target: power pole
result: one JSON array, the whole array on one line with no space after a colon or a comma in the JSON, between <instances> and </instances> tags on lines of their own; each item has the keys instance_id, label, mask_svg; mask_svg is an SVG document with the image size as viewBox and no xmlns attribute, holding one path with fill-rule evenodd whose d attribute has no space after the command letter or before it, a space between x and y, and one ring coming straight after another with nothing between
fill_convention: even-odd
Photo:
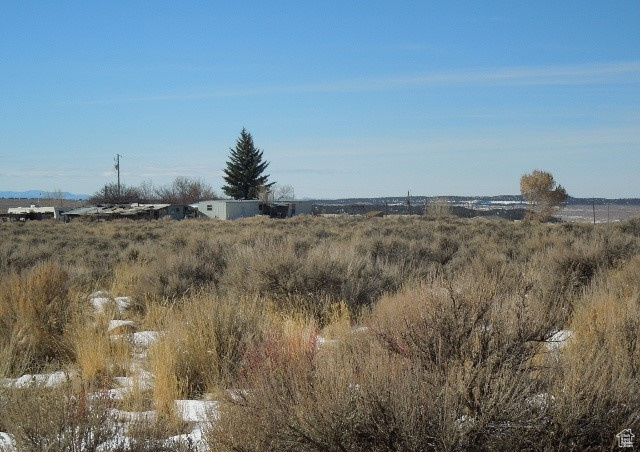
<instances>
[{"instance_id":1,"label":"power pole","mask_svg":"<svg viewBox=\"0 0 640 452\"><path fill-rule=\"evenodd\" d=\"M117 192L119 198L121 193L120 174L120 166L119 161L121 156L120 154L116 154L116 158L114 159L116 163L115 168L117 172Z\"/></svg>"},{"instance_id":2,"label":"power pole","mask_svg":"<svg viewBox=\"0 0 640 452\"><path fill-rule=\"evenodd\" d=\"M411 203L410 192L409 190L407 195L408 211L410 217L412 214L411 207Z\"/></svg>"}]
</instances>

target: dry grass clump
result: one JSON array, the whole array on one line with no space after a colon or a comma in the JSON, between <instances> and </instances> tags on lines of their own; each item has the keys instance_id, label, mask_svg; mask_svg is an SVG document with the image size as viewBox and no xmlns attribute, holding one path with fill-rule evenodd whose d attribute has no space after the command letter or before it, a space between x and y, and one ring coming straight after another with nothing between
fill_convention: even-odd
<instances>
[{"instance_id":1,"label":"dry grass clump","mask_svg":"<svg viewBox=\"0 0 640 452\"><path fill-rule=\"evenodd\" d=\"M68 381L59 387L49 388L38 386L4 389L2 393L3 404L1 414L4 428L13 438L19 451L31 452L52 451L96 451L100 445L108 441L115 447L109 450L116 450L124 445L118 443L119 428L110 415L111 402L107 396L92 396L86 385L77 385Z\"/></svg>"},{"instance_id":2,"label":"dry grass clump","mask_svg":"<svg viewBox=\"0 0 640 452\"><path fill-rule=\"evenodd\" d=\"M640 394L638 382L640 378L640 300L637 290L621 298L606 280L596 286L577 305L569 327L572 333L565 346L558 352L560 356L550 391L554 398L552 422L549 433L555 444L567 446L575 450L582 450L595 445L614 445L613 434L626 428L637 430L640 426ZM628 265L637 271L637 262L633 261Z\"/></svg>"},{"instance_id":3,"label":"dry grass clump","mask_svg":"<svg viewBox=\"0 0 640 452\"><path fill-rule=\"evenodd\" d=\"M236 377L243 362L247 348L259 338L262 308L262 304L247 298L227 298L204 294L200 294L187 299L169 311L164 319L163 333L160 339L150 350L151 369L155 374L154 398L159 409L166 411L176 398L192 398L227 387Z\"/></svg>"},{"instance_id":4,"label":"dry grass clump","mask_svg":"<svg viewBox=\"0 0 640 452\"><path fill-rule=\"evenodd\" d=\"M215 288L222 277L226 266L226 251L223 244L207 237L195 234L192 238L177 238L173 241L172 246L162 250L154 260L147 265L138 279L138 283L134 290L134 294L139 298L151 297L167 300L175 300L195 292L203 288Z\"/></svg>"},{"instance_id":5,"label":"dry grass clump","mask_svg":"<svg viewBox=\"0 0 640 452\"><path fill-rule=\"evenodd\" d=\"M116 335L108 331L110 316L100 315L96 317L85 315L78 315L70 328L68 336L73 348L76 364L83 379L92 383L107 381L114 376L124 376L129 374L131 354L131 345L127 334Z\"/></svg>"},{"instance_id":6,"label":"dry grass clump","mask_svg":"<svg viewBox=\"0 0 640 452\"><path fill-rule=\"evenodd\" d=\"M65 330L72 317L72 307L74 295L67 272L59 265L48 260L22 273L6 276L0 280L0 355L8 372L12 374L19 368L30 372L35 371L52 362L65 361L70 357L71 351L65 339ZM28 356L28 362L24 361Z\"/></svg>"},{"instance_id":7,"label":"dry grass clump","mask_svg":"<svg viewBox=\"0 0 640 452\"><path fill-rule=\"evenodd\" d=\"M359 253L352 245L323 242L309 245L294 239L261 239L250 245L237 245L230 254L224 285L228 290L243 293L251 293L275 299L282 307L318 312L322 312L325 302L345 301L353 310L372 304L383 292L394 290L401 282L396 276L393 269L383 264L374 262L366 256Z\"/></svg>"}]
</instances>

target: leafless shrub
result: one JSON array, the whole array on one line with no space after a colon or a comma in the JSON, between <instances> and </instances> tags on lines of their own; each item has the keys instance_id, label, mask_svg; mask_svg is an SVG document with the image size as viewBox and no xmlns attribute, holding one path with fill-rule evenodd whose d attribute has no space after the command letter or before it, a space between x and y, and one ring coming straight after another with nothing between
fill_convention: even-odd
<instances>
[{"instance_id":1,"label":"leafless shrub","mask_svg":"<svg viewBox=\"0 0 640 452\"><path fill-rule=\"evenodd\" d=\"M4 427L14 440L19 451L67 451L87 452L96 451L101 444L111 440L115 446L118 441L119 428L110 416L111 400L106 396L92 397L87 386L80 385L77 387L70 380L58 388L47 388L40 386L4 389L2 396L5 402L2 413Z\"/></svg>"}]
</instances>

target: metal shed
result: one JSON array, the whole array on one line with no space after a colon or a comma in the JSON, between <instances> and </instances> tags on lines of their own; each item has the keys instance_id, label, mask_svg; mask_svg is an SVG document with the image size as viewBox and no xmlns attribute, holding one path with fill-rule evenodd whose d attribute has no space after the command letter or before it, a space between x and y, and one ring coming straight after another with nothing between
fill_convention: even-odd
<instances>
[{"instance_id":1,"label":"metal shed","mask_svg":"<svg viewBox=\"0 0 640 452\"><path fill-rule=\"evenodd\" d=\"M260 215L267 215L283 218L301 214L312 214L312 201L302 200L287 200L271 202L265 202L258 200L210 200L198 203L199 216L203 216L226 220L244 218Z\"/></svg>"},{"instance_id":2,"label":"metal shed","mask_svg":"<svg viewBox=\"0 0 640 452\"><path fill-rule=\"evenodd\" d=\"M228 220L255 216L261 214L261 206L262 202L259 200L211 200L209 201L203 201L198 204L199 215L214 218Z\"/></svg>"}]
</instances>

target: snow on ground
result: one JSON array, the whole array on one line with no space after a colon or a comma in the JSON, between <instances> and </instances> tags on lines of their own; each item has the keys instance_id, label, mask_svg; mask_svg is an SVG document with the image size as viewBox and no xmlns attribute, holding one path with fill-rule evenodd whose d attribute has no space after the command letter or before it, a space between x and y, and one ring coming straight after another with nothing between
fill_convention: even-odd
<instances>
[{"instance_id":1,"label":"snow on ground","mask_svg":"<svg viewBox=\"0 0 640 452\"><path fill-rule=\"evenodd\" d=\"M148 347L157 341L159 337L159 332L155 331L143 331L139 332L133 333L130 339L133 345L139 347Z\"/></svg>"},{"instance_id":2,"label":"snow on ground","mask_svg":"<svg viewBox=\"0 0 640 452\"><path fill-rule=\"evenodd\" d=\"M89 297L89 302L97 312L104 312L109 305L114 305L120 313L124 312L130 305L131 301L129 297L118 297L112 298L107 291L98 291L93 293Z\"/></svg>"},{"instance_id":3,"label":"snow on ground","mask_svg":"<svg viewBox=\"0 0 640 452\"><path fill-rule=\"evenodd\" d=\"M328 346L335 345L340 341L333 339L327 339L322 336L318 335L316 337L316 343L315 341L316 347Z\"/></svg>"},{"instance_id":4,"label":"snow on ground","mask_svg":"<svg viewBox=\"0 0 640 452\"><path fill-rule=\"evenodd\" d=\"M191 445L194 449L194 450L203 452L210 451L208 446L203 438L201 426L196 426L190 433L173 436L167 439L167 443L176 445L183 444Z\"/></svg>"},{"instance_id":5,"label":"snow on ground","mask_svg":"<svg viewBox=\"0 0 640 452\"><path fill-rule=\"evenodd\" d=\"M193 400L175 400L177 413L185 422L196 422L200 423L218 419L219 414L218 410L219 408L219 402L215 401Z\"/></svg>"},{"instance_id":6,"label":"snow on ground","mask_svg":"<svg viewBox=\"0 0 640 452\"><path fill-rule=\"evenodd\" d=\"M546 393L540 393L526 399L526 403L534 407L541 409L546 409L550 407L555 401L555 399L553 395Z\"/></svg>"},{"instance_id":7,"label":"snow on ground","mask_svg":"<svg viewBox=\"0 0 640 452\"><path fill-rule=\"evenodd\" d=\"M153 375L149 372L139 369L136 375L127 377L115 377L113 381L122 388L132 388L136 386L143 390L149 390L153 388Z\"/></svg>"},{"instance_id":8,"label":"snow on ground","mask_svg":"<svg viewBox=\"0 0 640 452\"><path fill-rule=\"evenodd\" d=\"M155 377L153 373L145 370L148 349L164 332L146 331L134 332L136 325L134 321L126 319L125 311L132 304L128 297L112 297L108 291L96 291L88 299L96 312L103 312L111 306L116 308L123 318L111 320L108 325L107 331L112 339L129 340L135 349L131 351L128 376L114 376L112 387L88 395L90 400L107 399L115 401L127 400L135 389L145 391L152 390ZM175 400L176 414L189 426L190 432L165 439L166 446L170 448L174 445L190 445L194 451L209 451L203 437L203 432L211 422L219 419L219 402L208 400ZM132 412L112 408L109 413L112 420L122 433L100 446L97 450L106 452L114 448L131 446L131 440L126 436L129 426L139 422L154 422L157 418L157 411ZM72 378L67 372L59 371L45 374L29 374L16 378L5 378L0 381L0 385L9 388L19 388L40 385L47 387L54 387L62 384ZM15 451L15 443L8 433L0 432L0 451Z\"/></svg>"},{"instance_id":9,"label":"snow on ground","mask_svg":"<svg viewBox=\"0 0 640 452\"><path fill-rule=\"evenodd\" d=\"M14 451L16 450L16 446L14 440L7 433L1 432L0 433L0 450L9 452L10 451Z\"/></svg>"},{"instance_id":10,"label":"snow on ground","mask_svg":"<svg viewBox=\"0 0 640 452\"><path fill-rule=\"evenodd\" d=\"M58 386L66 381L70 378L69 374L63 371L57 371L57 372L42 374L26 374L16 378L5 378L1 381L3 386L9 388L21 388L33 385L38 385L50 388Z\"/></svg>"},{"instance_id":11,"label":"snow on ground","mask_svg":"<svg viewBox=\"0 0 640 452\"><path fill-rule=\"evenodd\" d=\"M574 333L570 330L559 330L553 334L546 342L548 350L557 350L562 348L566 345L567 341Z\"/></svg>"}]
</instances>

